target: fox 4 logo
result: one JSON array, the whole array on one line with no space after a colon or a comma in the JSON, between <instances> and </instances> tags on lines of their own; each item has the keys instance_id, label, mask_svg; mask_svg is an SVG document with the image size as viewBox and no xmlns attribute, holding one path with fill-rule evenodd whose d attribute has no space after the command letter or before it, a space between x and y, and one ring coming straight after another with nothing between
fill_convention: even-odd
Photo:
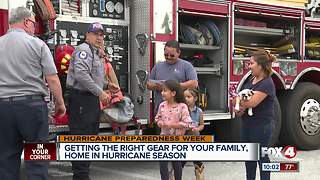
<instances>
[{"instance_id":1,"label":"fox 4 logo","mask_svg":"<svg viewBox=\"0 0 320 180\"><path fill-rule=\"evenodd\" d=\"M297 151L295 147L291 146L287 146L285 147L262 147L261 150L261 157L265 157L267 154L269 157L276 158L284 158L291 159L295 157L297 153Z\"/></svg>"}]
</instances>

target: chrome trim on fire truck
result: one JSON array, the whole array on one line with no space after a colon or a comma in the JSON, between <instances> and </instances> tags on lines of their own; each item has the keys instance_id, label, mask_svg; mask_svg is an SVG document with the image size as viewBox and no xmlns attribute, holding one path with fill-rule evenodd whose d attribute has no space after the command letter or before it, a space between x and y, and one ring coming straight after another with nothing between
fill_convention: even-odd
<instances>
[{"instance_id":1,"label":"chrome trim on fire truck","mask_svg":"<svg viewBox=\"0 0 320 180\"><path fill-rule=\"evenodd\" d=\"M239 81L236 91L237 92L241 91L240 90L240 89L244 83L247 78L251 75L251 71L249 71L242 77L241 81Z\"/></svg>"},{"instance_id":2,"label":"chrome trim on fire truck","mask_svg":"<svg viewBox=\"0 0 320 180\"><path fill-rule=\"evenodd\" d=\"M310 67L306 69L305 69L298 74L294 80L290 88L290 89L294 89L300 78L305 74L310 71L316 71L320 72L320 68L314 67Z\"/></svg>"},{"instance_id":3,"label":"chrome trim on fire truck","mask_svg":"<svg viewBox=\"0 0 320 180\"><path fill-rule=\"evenodd\" d=\"M271 5L265 5L253 4L249 4L246 2L235 2L235 6L238 7L244 7L248 8L259 9L271 11L282 12L288 12L288 8L284 7L278 7L280 6L275 7ZM296 14L302 13L300 12L304 10L304 8L294 7L289 7L290 9L290 13L298 13Z\"/></svg>"},{"instance_id":4,"label":"chrome trim on fire truck","mask_svg":"<svg viewBox=\"0 0 320 180\"><path fill-rule=\"evenodd\" d=\"M222 15L207 13L203 13L190 11L184 10L178 10L179 13L183 13L187 14L198 15L208 16L215 17L220 17L224 18L228 16L226 15Z\"/></svg>"},{"instance_id":5,"label":"chrome trim on fire truck","mask_svg":"<svg viewBox=\"0 0 320 180\"><path fill-rule=\"evenodd\" d=\"M248 71L239 82L237 88L237 90L235 91L239 92L240 90L240 89L246 80L251 74L251 71ZM288 89L283 79L280 74L273 69L273 73L279 78L281 82L283 87L286 89Z\"/></svg>"},{"instance_id":6,"label":"chrome trim on fire truck","mask_svg":"<svg viewBox=\"0 0 320 180\"><path fill-rule=\"evenodd\" d=\"M204 117L204 121L220 120L231 119L231 115L228 111L228 113L215 112L211 111L204 111L203 113Z\"/></svg>"},{"instance_id":7,"label":"chrome trim on fire truck","mask_svg":"<svg viewBox=\"0 0 320 180\"><path fill-rule=\"evenodd\" d=\"M283 79L279 73L274 70L273 69L273 74L275 74L281 82L284 89L287 89L286 85Z\"/></svg>"}]
</instances>

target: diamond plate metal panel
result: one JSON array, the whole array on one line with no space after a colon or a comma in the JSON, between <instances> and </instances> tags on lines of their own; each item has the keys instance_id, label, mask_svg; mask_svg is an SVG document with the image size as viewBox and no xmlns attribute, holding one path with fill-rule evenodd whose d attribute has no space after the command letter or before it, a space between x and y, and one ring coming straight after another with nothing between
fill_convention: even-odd
<instances>
[{"instance_id":1,"label":"diamond plate metal panel","mask_svg":"<svg viewBox=\"0 0 320 180\"><path fill-rule=\"evenodd\" d=\"M149 73L150 65L150 40L148 42L144 56L140 55L138 50L138 46L135 39L135 36L140 33L147 33L150 39L150 8L151 3L150 0L129 0L130 12L130 53L131 57L130 68L131 72L130 76L131 88L131 94L134 100L135 106L135 113L138 118L149 119L150 109L150 91L146 89L143 93L139 88L137 80L135 74L138 70L147 70ZM143 96L143 103L141 104L136 103L139 96Z\"/></svg>"}]
</instances>

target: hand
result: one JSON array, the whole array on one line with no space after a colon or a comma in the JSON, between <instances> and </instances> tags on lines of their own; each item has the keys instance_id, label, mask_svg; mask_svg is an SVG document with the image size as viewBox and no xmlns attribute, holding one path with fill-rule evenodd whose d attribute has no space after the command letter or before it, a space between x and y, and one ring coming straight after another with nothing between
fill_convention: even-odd
<instances>
[{"instance_id":1,"label":"hand","mask_svg":"<svg viewBox=\"0 0 320 180\"><path fill-rule=\"evenodd\" d=\"M155 89L158 91L162 91L163 87L162 89L163 85L164 84L158 83L154 83Z\"/></svg>"},{"instance_id":2,"label":"hand","mask_svg":"<svg viewBox=\"0 0 320 180\"><path fill-rule=\"evenodd\" d=\"M235 110L234 108L234 111L236 115L236 117L240 117L244 114L245 108L244 108L240 106L240 109L239 110Z\"/></svg>"},{"instance_id":3,"label":"hand","mask_svg":"<svg viewBox=\"0 0 320 180\"><path fill-rule=\"evenodd\" d=\"M194 132L199 132L201 130L197 127L195 127L191 129L193 133Z\"/></svg>"},{"instance_id":4,"label":"hand","mask_svg":"<svg viewBox=\"0 0 320 180\"><path fill-rule=\"evenodd\" d=\"M103 92L99 95L99 99L102 103L102 104L106 105L110 103L111 98L111 94L104 91L101 91Z\"/></svg>"},{"instance_id":5,"label":"hand","mask_svg":"<svg viewBox=\"0 0 320 180\"><path fill-rule=\"evenodd\" d=\"M64 116L66 112L66 108L64 103L56 103L55 106L55 115L62 116Z\"/></svg>"},{"instance_id":6,"label":"hand","mask_svg":"<svg viewBox=\"0 0 320 180\"><path fill-rule=\"evenodd\" d=\"M108 86L108 90L113 91L111 92L116 92L120 90L120 87L117 85L111 82L109 82Z\"/></svg>"},{"instance_id":7,"label":"hand","mask_svg":"<svg viewBox=\"0 0 320 180\"><path fill-rule=\"evenodd\" d=\"M163 122L158 122L157 124L161 129L163 126Z\"/></svg>"}]
</instances>

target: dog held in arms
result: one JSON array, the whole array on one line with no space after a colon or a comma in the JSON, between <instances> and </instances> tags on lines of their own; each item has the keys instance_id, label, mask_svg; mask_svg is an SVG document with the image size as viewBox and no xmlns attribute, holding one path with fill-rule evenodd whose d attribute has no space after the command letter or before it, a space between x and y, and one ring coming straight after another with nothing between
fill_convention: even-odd
<instances>
[{"instance_id":1,"label":"dog held in arms","mask_svg":"<svg viewBox=\"0 0 320 180\"><path fill-rule=\"evenodd\" d=\"M254 92L250 89L243 89L243 90L239 92L236 98L235 110L240 110L240 100L242 100L247 101L251 99L254 94ZM248 111L248 115L250 116L254 115L253 114L252 108L249 108Z\"/></svg>"}]
</instances>

